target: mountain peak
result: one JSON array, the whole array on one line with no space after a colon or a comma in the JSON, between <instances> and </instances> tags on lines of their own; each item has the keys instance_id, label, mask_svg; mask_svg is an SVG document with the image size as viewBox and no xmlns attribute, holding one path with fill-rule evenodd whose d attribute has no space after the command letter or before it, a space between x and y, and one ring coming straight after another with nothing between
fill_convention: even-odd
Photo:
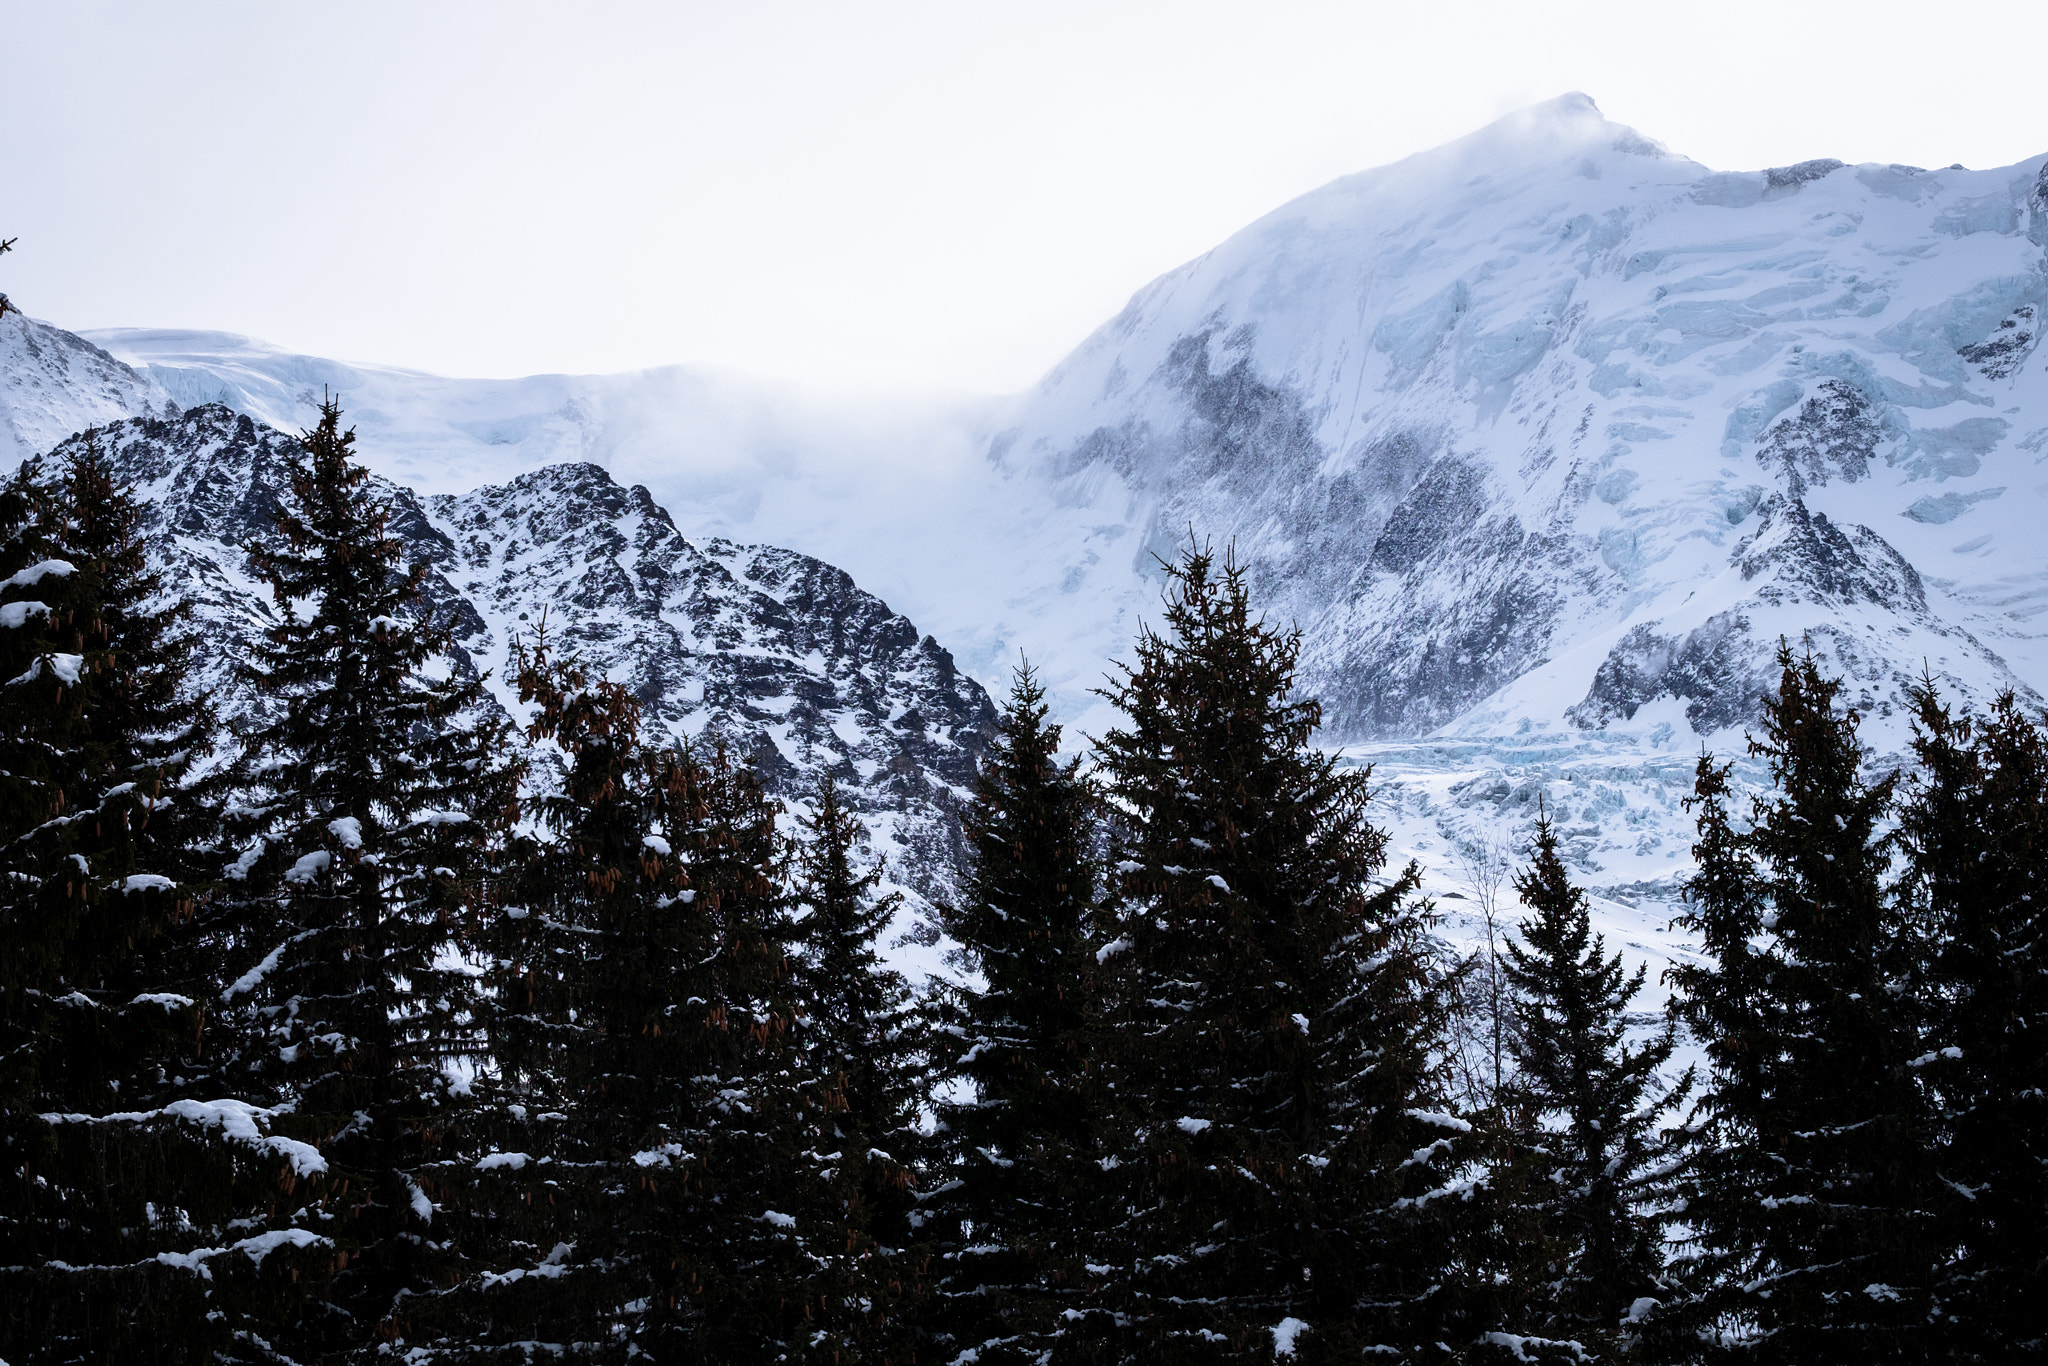
<instances>
[{"instance_id":1,"label":"mountain peak","mask_svg":"<svg viewBox=\"0 0 2048 1366\"><path fill-rule=\"evenodd\" d=\"M1236 546L1276 617L1304 623L1301 681L1338 737L1401 740L1447 726L1466 738L1540 728L1707 737L1752 721L1782 634L1829 656L1887 746L1909 726L1908 692L1925 666L1953 696L1983 701L2005 687L2048 689L2048 636L1998 606L2048 581L2025 477L2048 431L2048 276L2039 265L2048 211L2034 164L1965 176L1823 160L1728 174L1662 151L1576 92L1518 110L1459 140L1301 195L1150 287L1014 411L1002 448L1079 512L1061 600L1097 592L1099 620L1142 611L1153 589L1140 573L1190 527ZM1050 662L1077 633L1066 619L1033 638L1008 621L1001 641ZM1123 528L1131 574L1113 579L1106 529Z\"/></svg>"},{"instance_id":2,"label":"mountain peak","mask_svg":"<svg viewBox=\"0 0 2048 1366\"><path fill-rule=\"evenodd\" d=\"M1600 112L1596 103L1592 97L1580 91L1571 91L1530 107L1533 110L1553 110L1572 113L1585 112L1598 116Z\"/></svg>"},{"instance_id":3,"label":"mountain peak","mask_svg":"<svg viewBox=\"0 0 2048 1366\"><path fill-rule=\"evenodd\" d=\"M1558 125L1580 125L1590 122L1606 126L1608 121L1593 98L1583 92L1572 91L1507 112L1487 127Z\"/></svg>"},{"instance_id":4,"label":"mountain peak","mask_svg":"<svg viewBox=\"0 0 2048 1366\"><path fill-rule=\"evenodd\" d=\"M1628 126L1609 120L1590 96L1574 91L1512 111L1473 133L1409 160L1414 161L1450 156L1461 161L1505 156L1521 161L1605 151L1662 158L1670 155L1667 149Z\"/></svg>"},{"instance_id":5,"label":"mountain peak","mask_svg":"<svg viewBox=\"0 0 2048 1366\"><path fill-rule=\"evenodd\" d=\"M1396 161L1347 175L1277 210L1261 222L1292 217L1301 207L1319 202L1329 205L1358 197L1391 205L1460 199L1468 189L1491 185L1481 197L1494 198L1509 185L1568 177L1597 178L1612 168L1631 178L1645 169L1642 159L1670 164L1687 162L1660 143L1606 117L1592 98L1581 92L1570 92L1512 111L1473 132Z\"/></svg>"}]
</instances>

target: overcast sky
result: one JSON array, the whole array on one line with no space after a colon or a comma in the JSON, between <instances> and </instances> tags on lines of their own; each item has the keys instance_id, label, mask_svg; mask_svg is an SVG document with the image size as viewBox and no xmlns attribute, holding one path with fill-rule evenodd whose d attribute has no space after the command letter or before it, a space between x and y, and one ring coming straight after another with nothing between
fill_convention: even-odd
<instances>
[{"instance_id":1,"label":"overcast sky","mask_svg":"<svg viewBox=\"0 0 2048 1366\"><path fill-rule=\"evenodd\" d=\"M782 3L263 3L0 0L0 235L21 239L0 267L0 286L31 314L74 328L126 325L224 328L318 354L471 375L613 370L689 361L842 389L1026 387L1146 282L1303 190L1466 133L1515 107L1578 88L1613 118L1719 169L1747 169L1817 157L1991 167L2048 150L2043 0L1492 3L1060 3Z\"/></svg>"}]
</instances>

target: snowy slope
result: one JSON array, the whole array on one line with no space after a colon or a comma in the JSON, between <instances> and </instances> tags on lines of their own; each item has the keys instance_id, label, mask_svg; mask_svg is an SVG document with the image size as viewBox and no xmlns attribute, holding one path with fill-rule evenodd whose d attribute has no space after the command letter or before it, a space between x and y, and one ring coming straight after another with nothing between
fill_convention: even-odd
<instances>
[{"instance_id":1,"label":"snowy slope","mask_svg":"<svg viewBox=\"0 0 2048 1366\"><path fill-rule=\"evenodd\" d=\"M773 509L756 519L756 506L778 481L828 480L837 496L850 481L973 461L992 401L942 394L877 397L820 394L702 367L672 366L614 375L541 375L510 379L452 379L411 370L308 356L228 332L126 328L84 334L183 404L220 403L287 432L310 425L325 394L337 397L360 436L364 458L386 476L428 494L459 492L554 464L584 462L602 465L623 481L648 483L664 504L690 507L695 531L713 533L755 525L762 533L786 524Z\"/></svg>"},{"instance_id":2,"label":"snowy slope","mask_svg":"<svg viewBox=\"0 0 2048 1366\"><path fill-rule=\"evenodd\" d=\"M10 309L0 316L0 471L10 472L22 461L85 427L176 410L176 402L137 371L78 336Z\"/></svg>"}]
</instances>

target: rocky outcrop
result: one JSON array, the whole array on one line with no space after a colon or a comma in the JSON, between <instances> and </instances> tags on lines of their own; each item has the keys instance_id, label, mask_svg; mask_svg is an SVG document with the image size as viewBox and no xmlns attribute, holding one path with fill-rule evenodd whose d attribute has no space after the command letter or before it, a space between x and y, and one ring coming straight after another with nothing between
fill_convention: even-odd
<instances>
[{"instance_id":1,"label":"rocky outcrop","mask_svg":"<svg viewBox=\"0 0 2048 1366\"><path fill-rule=\"evenodd\" d=\"M1941 681L1952 687L1970 677L2000 672L2002 663L1969 634L1931 612L1923 578L1883 537L1864 525L1841 526L1792 495L1774 495L1759 508L1756 528L1729 556L1740 600L1696 625L1662 621L1639 623L1625 633L1602 660L1584 697L1566 711L1567 720L1585 730L1633 719L1642 708L1665 697L1683 704L1685 718L1697 733L1707 734L1754 720L1762 698L1775 691L1779 674L1775 661L1779 642L1823 655L1850 687L1857 705L1882 717L1892 715L1904 693L1940 661ZM2035 702L2033 691L2020 683L2016 690ZM1897 648L1906 641L1920 646L1918 653Z\"/></svg>"}]
</instances>

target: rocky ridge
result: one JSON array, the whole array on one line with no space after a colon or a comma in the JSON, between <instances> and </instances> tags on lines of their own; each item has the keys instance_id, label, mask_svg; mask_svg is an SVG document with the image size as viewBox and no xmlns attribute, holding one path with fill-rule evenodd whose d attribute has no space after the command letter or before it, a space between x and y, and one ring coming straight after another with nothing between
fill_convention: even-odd
<instances>
[{"instance_id":1,"label":"rocky ridge","mask_svg":"<svg viewBox=\"0 0 2048 1366\"><path fill-rule=\"evenodd\" d=\"M393 506L392 530L427 568L426 609L451 636L454 667L484 673L495 705L524 720L510 677L513 645L545 620L549 640L597 674L631 686L654 736L701 747L720 744L757 766L772 791L798 809L824 773L842 784L900 885L917 895L895 934L915 947L935 942L925 910L952 886L960 858L957 806L968 794L995 715L985 690L957 670L947 652L838 569L793 551L684 537L644 487L622 487L595 464L551 466L465 494L423 497L381 478L376 492ZM208 676L231 716L262 704L234 681L232 664L275 612L269 593L248 574L245 545L271 536L283 469L295 439L217 404L167 416L116 421L97 433L102 446L146 499L174 589L194 598L202 625Z\"/></svg>"}]
</instances>

